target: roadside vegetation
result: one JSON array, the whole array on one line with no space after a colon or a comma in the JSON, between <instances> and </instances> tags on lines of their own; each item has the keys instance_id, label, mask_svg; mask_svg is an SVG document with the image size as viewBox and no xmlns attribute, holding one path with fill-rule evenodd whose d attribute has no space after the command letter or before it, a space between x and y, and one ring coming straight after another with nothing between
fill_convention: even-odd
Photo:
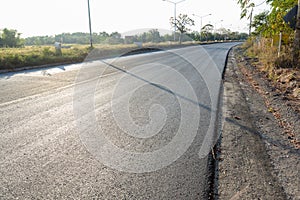
<instances>
[{"instance_id":1,"label":"roadside vegetation","mask_svg":"<svg viewBox=\"0 0 300 200\"><path fill-rule=\"evenodd\" d=\"M250 27L252 32L248 40L242 46L237 48L237 58L239 61L239 68L245 78L253 88L263 99L268 112L272 113L278 125L283 129L282 133L289 142L298 150L300 149L299 129L300 101L300 8L300 0L265 0L271 7L271 11L264 11L256 16L252 16L253 12L260 5L255 5L252 0L236 0L242 7L241 17L247 17L250 22ZM280 132L275 134L281 134Z\"/></svg>"},{"instance_id":2,"label":"roadside vegetation","mask_svg":"<svg viewBox=\"0 0 300 200\"><path fill-rule=\"evenodd\" d=\"M53 64L66 64L82 62L92 50L96 49L98 57L93 59L98 59L109 58L119 56L135 50L140 49L140 47L135 44L119 44L113 45L97 44L92 48L88 45L69 44L61 49L61 53L57 53L56 49L53 45L51 46L47 45L39 46L27 46L20 48L0 48L0 70L13 70L17 68L39 66ZM179 43L171 43L166 42L162 43L147 43L142 46L144 49L148 49L150 50L154 48L161 49L166 49L179 46ZM198 44L193 42L185 42L180 46L185 45L193 45Z\"/></svg>"},{"instance_id":3,"label":"roadside vegetation","mask_svg":"<svg viewBox=\"0 0 300 200\"><path fill-rule=\"evenodd\" d=\"M270 80L274 87L289 98L300 103L300 52L299 33L300 29L299 12L297 21L296 15L292 22L288 22L284 21L284 16L298 4L298 0L267 0L271 7L271 11L265 11L255 16L254 17L250 27L254 29L248 41L243 46L246 58L251 59L252 65L256 67L260 72L264 74L266 78ZM256 5L250 1L246 0L238 0L238 2L242 8L242 12L241 17L251 17L252 12Z\"/></svg>"},{"instance_id":4,"label":"roadside vegetation","mask_svg":"<svg viewBox=\"0 0 300 200\"><path fill-rule=\"evenodd\" d=\"M7 69L11 69L28 66L35 66L47 64L58 63L64 63L81 62L85 57L88 53L89 49L85 46L79 47L74 47L67 49L62 49L62 55L57 55L54 46L28 46L21 48L4 48L0 49L0 66L1 66L0 70Z\"/></svg>"},{"instance_id":5,"label":"roadside vegetation","mask_svg":"<svg viewBox=\"0 0 300 200\"><path fill-rule=\"evenodd\" d=\"M176 42L174 42L174 34L170 34L161 35L157 29L153 29L139 34L122 37L120 33L116 32L110 33L105 32L95 33L92 34L93 48L90 48L90 37L89 33L64 33L51 36L36 36L23 39L18 31L5 28L5 29L0 30L0 70L13 70L17 68L37 66L53 64L62 64L82 62L90 52L94 48L98 49L99 59L104 58L118 56L136 49L143 48L158 48L165 49L175 47L179 45L192 45L202 42L206 42L230 40L245 40L248 35L244 33L232 32L224 28L216 30L210 29L203 29L202 36L201 38L199 32L190 32L186 24L185 24L180 27L180 33L176 33ZM61 51L57 51L54 45L56 43L61 43Z\"/></svg>"},{"instance_id":6,"label":"roadside vegetation","mask_svg":"<svg viewBox=\"0 0 300 200\"><path fill-rule=\"evenodd\" d=\"M53 64L66 64L82 62L93 49L97 49L97 56L99 57L93 59L100 59L113 57L122 55L129 52L140 48L137 45L133 44L102 45L100 44L96 45L92 48L88 45L69 44L61 49L61 53L57 53L56 49L53 45L51 46L46 45L40 46L27 46L20 48L0 48L0 70L13 70L17 68L39 66ZM165 49L178 46L177 43L147 43L143 44L143 48L148 49L158 48L159 49ZM181 45L193 45L196 43L190 42L186 42Z\"/></svg>"}]
</instances>

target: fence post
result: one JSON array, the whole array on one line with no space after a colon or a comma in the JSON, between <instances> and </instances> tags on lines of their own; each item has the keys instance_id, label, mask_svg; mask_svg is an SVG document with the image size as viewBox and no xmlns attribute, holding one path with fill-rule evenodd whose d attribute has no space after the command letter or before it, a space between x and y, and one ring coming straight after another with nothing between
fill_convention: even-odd
<instances>
[{"instance_id":1,"label":"fence post","mask_svg":"<svg viewBox=\"0 0 300 200\"><path fill-rule=\"evenodd\" d=\"M280 56L282 43L282 32L280 32L279 39L278 53L278 58Z\"/></svg>"}]
</instances>

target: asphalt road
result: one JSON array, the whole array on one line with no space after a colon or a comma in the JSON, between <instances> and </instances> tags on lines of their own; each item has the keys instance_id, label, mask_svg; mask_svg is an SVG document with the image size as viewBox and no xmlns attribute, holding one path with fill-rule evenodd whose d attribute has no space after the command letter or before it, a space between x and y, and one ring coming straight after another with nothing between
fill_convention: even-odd
<instances>
[{"instance_id":1,"label":"asphalt road","mask_svg":"<svg viewBox=\"0 0 300 200\"><path fill-rule=\"evenodd\" d=\"M218 102L221 77L228 50L237 43L225 43L212 45L187 47L170 51L162 51L98 61L88 61L82 64L37 70L31 70L15 73L0 74L0 190L0 199L60 199L64 198L81 199L206 199L209 188L208 152L211 144L211 136L215 129L216 106Z\"/></svg>"}]
</instances>

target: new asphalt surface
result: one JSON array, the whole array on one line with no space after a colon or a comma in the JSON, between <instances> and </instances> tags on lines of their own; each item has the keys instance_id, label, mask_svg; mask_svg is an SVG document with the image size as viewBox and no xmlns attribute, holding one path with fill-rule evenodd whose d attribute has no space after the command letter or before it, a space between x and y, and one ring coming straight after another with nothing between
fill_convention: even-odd
<instances>
[{"instance_id":1,"label":"new asphalt surface","mask_svg":"<svg viewBox=\"0 0 300 200\"><path fill-rule=\"evenodd\" d=\"M95 60L97 53L89 55L84 63L73 65L0 74L0 191L0 199L89 199L93 198L102 199L206 199L210 188L208 154L215 141L215 125L222 77L228 50L237 43L222 43L140 54L104 60Z\"/></svg>"}]
</instances>

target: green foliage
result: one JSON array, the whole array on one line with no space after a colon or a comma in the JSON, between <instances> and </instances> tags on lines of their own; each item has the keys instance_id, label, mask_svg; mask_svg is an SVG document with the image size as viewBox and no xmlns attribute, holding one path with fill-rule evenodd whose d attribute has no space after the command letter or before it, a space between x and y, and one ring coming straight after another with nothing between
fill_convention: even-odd
<instances>
[{"instance_id":1,"label":"green foliage","mask_svg":"<svg viewBox=\"0 0 300 200\"><path fill-rule=\"evenodd\" d=\"M0 48L0 70L4 69L24 67L27 66L35 66L49 64L65 63L82 62L91 50L92 50L89 45L74 45L74 43L84 43L89 44L89 33L65 33L54 36L39 36L26 38L26 47L22 46L24 40L20 38L20 34L15 30L4 29L4 30L0 38L0 47L7 47L5 48ZM94 47L100 51L100 57L102 58L114 56L118 56L125 52L125 53L137 48L137 46L132 43L137 42L142 42L144 47L168 48L172 45L178 46L167 41L173 41L173 35L160 35L160 33L157 29L153 29L146 32L123 39L120 33L116 32L109 34L105 32L102 32L98 34L94 33L93 35ZM206 36L205 40L226 39L245 39L248 35L244 34L244 38L242 34L236 33L226 32L227 35L222 35L223 33L212 34L212 26L207 25L205 30L209 31L209 35ZM200 32L194 32L189 34L181 34L179 39L183 42L195 40L199 40ZM61 41L68 45L62 46L61 52L58 53L53 45L55 41ZM187 19L187 16L181 16L180 19L184 19L189 21L185 24L193 25L193 21ZM179 29L184 32L189 30L187 27ZM123 44L125 41L128 45ZM182 23L178 25L182 27ZM15 48L19 46L23 48ZM27 46L31 44L33 46Z\"/></svg>"},{"instance_id":2,"label":"green foliage","mask_svg":"<svg viewBox=\"0 0 300 200\"><path fill-rule=\"evenodd\" d=\"M297 4L297 0L270 0L268 1L272 7L272 9L268 16L268 20L269 32L271 35L277 34L280 32L289 33L293 33L293 30L284 22L283 18L287 13L290 9L291 9Z\"/></svg>"},{"instance_id":3,"label":"green foliage","mask_svg":"<svg viewBox=\"0 0 300 200\"><path fill-rule=\"evenodd\" d=\"M159 31L157 29L153 29L151 30L150 30L146 36L147 36L146 39L147 37L149 42L150 41L154 43L158 43L164 40L161 39L161 37Z\"/></svg>"},{"instance_id":4,"label":"green foliage","mask_svg":"<svg viewBox=\"0 0 300 200\"><path fill-rule=\"evenodd\" d=\"M168 41L172 41L174 37L173 36L168 34L164 35L160 35L160 32L157 30L159 29L152 29L147 32L144 32L144 33L132 36L129 36L125 37L125 43L127 44L131 44L135 42L150 43L159 43Z\"/></svg>"},{"instance_id":5,"label":"green foliage","mask_svg":"<svg viewBox=\"0 0 300 200\"><path fill-rule=\"evenodd\" d=\"M271 6L271 12L265 11L255 16L254 17L252 27L256 28L255 29L254 35L261 35L267 37L273 37L274 35L278 35L281 31L282 32L286 34L293 34L293 30L284 22L283 18L287 13L290 9L291 9L297 4L298 0L269 0L265 1ZM256 6L252 0L237 0L238 4L240 4L241 8L241 18L246 17L249 12Z\"/></svg>"},{"instance_id":6,"label":"green foliage","mask_svg":"<svg viewBox=\"0 0 300 200\"><path fill-rule=\"evenodd\" d=\"M157 29L153 29L143 33L142 34L129 36L124 39L122 38L120 33L114 32L110 34L106 32L94 33L92 34L94 44L109 44L113 45L122 44L131 44L135 42L150 43L148 42L156 43L168 41L174 40L173 39L172 35L166 35L162 36ZM90 42L90 37L89 33L84 33L78 32L76 33L64 33L53 36L40 36L28 37L25 41L25 45L29 46L36 45L52 45L56 42L60 42L64 44L79 44L88 45ZM1 45L1 39L0 42Z\"/></svg>"},{"instance_id":7,"label":"green foliage","mask_svg":"<svg viewBox=\"0 0 300 200\"><path fill-rule=\"evenodd\" d=\"M90 42L90 34L88 33L77 32L75 33L66 33L58 34L54 36L38 36L30 37L26 38L25 43L25 45L31 46L32 45L51 45L55 43L56 42L60 42L66 44L89 44ZM105 32L101 32L99 33L93 33L92 36L94 45L95 44L106 44L104 43L111 44L120 44L124 42L122 38L120 33L116 32L109 34Z\"/></svg>"},{"instance_id":8,"label":"green foliage","mask_svg":"<svg viewBox=\"0 0 300 200\"><path fill-rule=\"evenodd\" d=\"M245 40L248 38L248 34L246 33L232 32L231 30L223 28L221 28L213 32L211 28L207 29L205 28L203 32L202 30L202 37L200 37L200 33L195 31L191 33L186 34L195 41L207 41L226 40Z\"/></svg>"},{"instance_id":9,"label":"green foliage","mask_svg":"<svg viewBox=\"0 0 300 200\"><path fill-rule=\"evenodd\" d=\"M254 35L258 35L262 34L264 36L267 34L268 30L268 16L269 12L267 11L265 11L255 16L254 17L252 24L252 27L256 29L255 30L253 33Z\"/></svg>"},{"instance_id":10,"label":"green foliage","mask_svg":"<svg viewBox=\"0 0 300 200\"><path fill-rule=\"evenodd\" d=\"M249 10L252 10L255 6L255 4L250 0L237 0L238 4L240 4L241 8L242 12L241 10L241 16L240 14L241 19L247 17L249 19L251 17L249 13L252 12Z\"/></svg>"},{"instance_id":11,"label":"green foliage","mask_svg":"<svg viewBox=\"0 0 300 200\"><path fill-rule=\"evenodd\" d=\"M50 56L55 54L53 53L55 52L51 51L51 47L44 47L42 51L43 55L46 56Z\"/></svg>"},{"instance_id":12,"label":"green foliage","mask_svg":"<svg viewBox=\"0 0 300 200\"><path fill-rule=\"evenodd\" d=\"M117 32L112 32L114 33L111 33L109 37L105 40L107 44L120 44L124 43L124 41L121 37L121 34Z\"/></svg>"},{"instance_id":13,"label":"green foliage","mask_svg":"<svg viewBox=\"0 0 300 200\"><path fill-rule=\"evenodd\" d=\"M0 32L0 47L7 47L11 48L15 47L19 47L23 46L24 42L20 37L21 34L16 31L18 30L10 30L6 28L4 28L2 32L1 34Z\"/></svg>"}]
</instances>

